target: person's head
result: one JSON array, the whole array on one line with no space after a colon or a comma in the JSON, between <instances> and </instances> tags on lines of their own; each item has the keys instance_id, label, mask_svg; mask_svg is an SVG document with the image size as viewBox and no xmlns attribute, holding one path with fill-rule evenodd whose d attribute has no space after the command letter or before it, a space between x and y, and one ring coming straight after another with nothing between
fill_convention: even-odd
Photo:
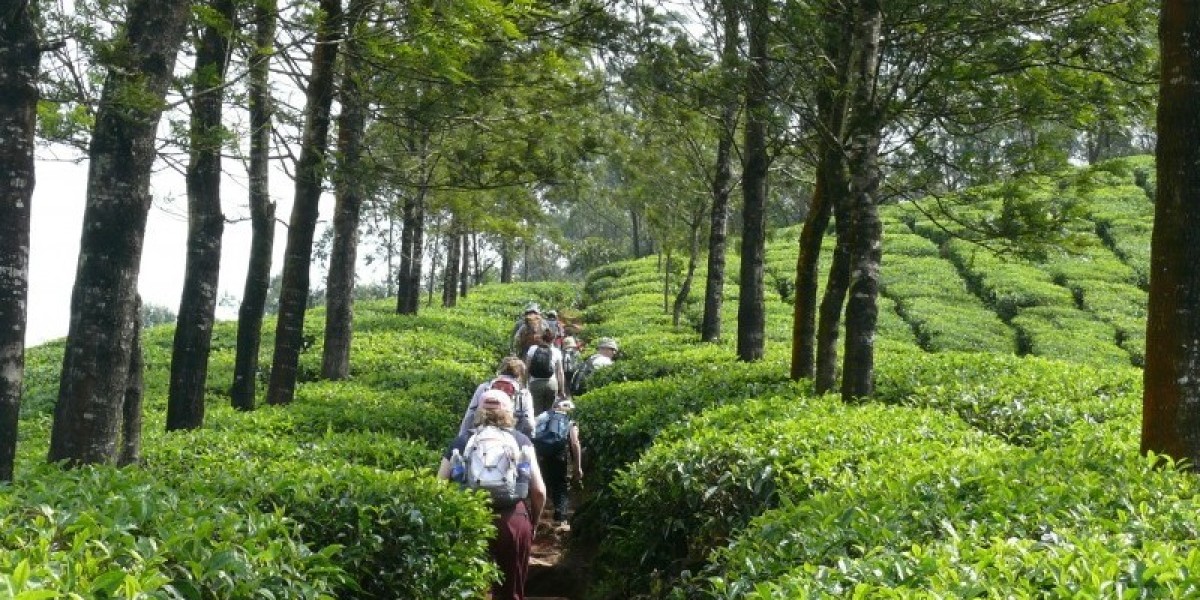
<instances>
[{"instance_id":1,"label":"person's head","mask_svg":"<svg viewBox=\"0 0 1200 600\"><path fill-rule=\"evenodd\" d=\"M611 358L618 352L618 346L616 340L610 337L605 337L600 339L597 348L599 352Z\"/></svg>"},{"instance_id":2,"label":"person's head","mask_svg":"<svg viewBox=\"0 0 1200 600\"><path fill-rule=\"evenodd\" d=\"M546 344L552 344L556 336L556 332L551 329L545 329L541 334L541 341Z\"/></svg>"},{"instance_id":3,"label":"person's head","mask_svg":"<svg viewBox=\"0 0 1200 600\"><path fill-rule=\"evenodd\" d=\"M562 347L565 350L578 350L578 345L577 340L571 336L563 338Z\"/></svg>"},{"instance_id":4,"label":"person's head","mask_svg":"<svg viewBox=\"0 0 1200 600\"><path fill-rule=\"evenodd\" d=\"M554 403L553 408L556 411L565 413L569 412L575 408L574 404L571 400L567 399L562 399Z\"/></svg>"},{"instance_id":5,"label":"person's head","mask_svg":"<svg viewBox=\"0 0 1200 600\"><path fill-rule=\"evenodd\" d=\"M545 313L545 317L549 320L557 320L558 316L556 310L550 310Z\"/></svg>"},{"instance_id":6,"label":"person's head","mask_svg":"<svg viewBox=\"0 0 1200 600\"><path fill-rule=\"evenodd\" d=\"M524 362L518 356L507 356L501 360L497 373L496 371L497 376L508 376L513 378L519 382L523 382L525 377L526 371Z\"/></svg>"},{"instance_id":7,"label":"person's head","mask_svg":"<svg viewBox=\"0 0 1200 600\"><path fill-rule=\"evenodd\" d=\"M541 314L540 306L535 302L531 302L526 305L523 311L523 315L527 316L531 314Z\"/></svg>"},{"instance_id":8,"label":"person's head","mask_svg":"<svg viewBox=\"0 0 1200 600\"><path fill-rule=\"evenodd\" d=\"M511 397L501 390L491 389L484 392L480 399L478 408L475 413L474 423L476 427L491 425L507 428L515 427L515 419L513 413L513 403Z\"/></svg>"}]
</instances>

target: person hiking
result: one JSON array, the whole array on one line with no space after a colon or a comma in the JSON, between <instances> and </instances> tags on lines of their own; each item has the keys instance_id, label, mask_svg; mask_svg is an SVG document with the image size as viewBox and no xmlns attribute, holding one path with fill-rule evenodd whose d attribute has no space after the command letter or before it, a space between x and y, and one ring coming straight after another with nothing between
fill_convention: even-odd
<instances>
[{"instance_id":1,"label":"person hiking","mask_svg":"<svg viewBox=\"0 0 1200 600\"><path fill-rule=\"evenodd\" d=\"M571 473L573 468L576 482L581 482L583 477L580 440L577 423L569 416L574 407L572 400L558 400L551 409L537 416L533 441L547 489L548 498L553 506L553 518L555 528L561 530L569 528L566 519L568 509Z\"/></svg>"},{"instance_id":2,"label":"person hiking","mask_svg":"<svg viewBox=\"0 0 1200 600\"><path fill-rule=\"evenodd\" d=\"M619 350L616 340L610 337L603 337L598 341L597 351L588 358L578 369L570 381L570 392L573 397L583 394L587 388L587 381L595 370L612 365L616 354Z\"/></svg>"},{"instance_id":3,"label":"person hiking","mask_svg":"<svg viewBox=\"0 0 1200 600\"><path fill-rule=\"evenodd\" d=\"M514 331L512 344L514 353L518 356L524 356L529 347L537 344L541 339L543 335L549 328L541 314L537 304L531 302L526 308Z\"/></svg>"},{"instance_id":4,"label":"person hiking","mask_svg":"<svg viewBox=\"0 0 1200 600\"><path fill-rule=\"evenodd\" d=\"M542 333L542 338L538 344L530 347L524 356L529 378L529 388L533 396L535 413L539 414L549 409L555 401L566 397L566 384L563 368L561 351L552 345L554 333L548 330Z\"/></svg>"},{"instance_id":5,"label":"person hiking","mask_svg":"<svg viewBox=\"0 0 1200 600\"><path fill-rule=\"evenodd\" d=\"M524 600L534 532L546 500L546 488L530 438L513 429L514 421L511 398L501 390L488 390L482 395L471 434L457 436L442 456L437 475L439 479L456 481L465 488L482 489L490 492L497 535L489 541L489 551L503 578L491 586L491 600Z\"/></svg>"},{"instance_id":6,"label":"person hiking","mask_svg":"<svg viewBox=\"0 0 1200 600\"><path fill-rule=\"evenodd\" d=\"M514 403L515 428L529 437L533 431L535 413L532 394L526 385L525 364L521 359L515 356L508 356L501 360L495 377L478 385L470 401L459 427L458 435L465 435L474 425L474 418L482 395L489 389L498 389L508 394Z\"/></svg>"},{"instance_id":7,"label":"person hiking","mask_svg":"<svg viewBox=\"0 0 1200 600\"><path fill-rule=\"evenodd\" d=\"M572 336L568 336L563 339L562 346L563 361L564 381L570 382L581 365L583 360L576 338Z\"/></svg>"},{"instance_id":8,"label":"person hiking","mask_svg":"<svg viewBox=\"0 0 1200 600\"><path fill-rule=\"evenodd\" d=\"M546 326L553 332L554 336L553 346L561 348L562 340L564 335L562 323L558 320L558 314L556 310L550 310L545 313L544 317Z\"/></svg>"}]
</instances>

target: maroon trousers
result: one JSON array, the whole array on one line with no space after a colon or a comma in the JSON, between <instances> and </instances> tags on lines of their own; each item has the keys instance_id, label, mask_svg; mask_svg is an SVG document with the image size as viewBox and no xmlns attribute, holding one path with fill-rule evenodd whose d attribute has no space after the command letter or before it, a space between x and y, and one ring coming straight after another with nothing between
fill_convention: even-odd
<instances>
[{"instance_id":1,"label":"maroon trousers","mask_svg":"<svg viewBox=\"0 0 1200 600\"><path fill-rule=\"evenodd\" d=\"M528 571L534 530L527 504L523 501L510 508L498 512L494 519L497 529L497 535L489 544L490 553L502 573L502 581L492 586L492 600L525 600L525 587Z\"/></svg>"}]
</instances>

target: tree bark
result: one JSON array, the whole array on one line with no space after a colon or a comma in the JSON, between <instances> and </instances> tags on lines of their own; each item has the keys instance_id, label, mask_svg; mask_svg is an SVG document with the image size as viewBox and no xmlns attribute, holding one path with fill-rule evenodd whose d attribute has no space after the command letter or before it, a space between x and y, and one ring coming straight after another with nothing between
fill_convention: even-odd
<instances>
[{"instance_id":1,"label":"tree bark","mask_svg":"<svg viewBox=\"0 0 1200 600\"><path fill-rule=\"evenodd\" d=\"M632 248L634 259L642 258L641 229L640 218L637 212L634 208L630 208ZM526 272L528 269L528 244L526 247ZM523 279L529 280L527 271Z\"/></svg>"},{"instance_id":2,"label":"tree bark","mask_svg":"<svg viewBox=\"0 0 1200 600\"><path fill-rule=\"evenodd\" d=\"M0 116L0 482L12 481L16 451L20 406L22 398L29 270L31 200L35 184L35 164L34 160L36 109L39 96L37 86L40 51L36 28L28 4L21 4L0 13L0 70Z\"/></svg>"},{"instance_id":3,"label":"tree bark","mask_svg":"<svg viewBox=\"0 0 1200 600\"><path fill-rule=\"evenodd\" d=\"M1189 462L1188 468L1200 471L1200 171L1195 167L1200 160L1200 115L1194 110L1200 99L1200 47L1194 41L1200 38L1200 6L1189 0L1163 0L1159 32L1161 48L1160 99L1157 116L1157 187L1151 249L1151 269L1144 376L1143 418L1141 436L1141 453L1153 452Z\"/></svg>"},{"instance_id":4,"label":"tree bark","mask_svg":"<svg viewBox=\"0 0 1200 600\"><path fill-rule=\"evenodd\" d=\"M509 238L505 237L501 241L500 257L501 261L500 276L500 283L512 283L514 266L512 243Z\"/></svg>"},{"instance_id":5,"label":"tree bark","mask_svg":"<svg viewBox=\"0 0 1200 600\"><path fill-rule=\"evenodd\" d=\"M745 133L745 164L743 170L743 226L741 252L740 290L737 320L738 324L737 353L739 360L748 362L762 359L764 351L765 307L763 276L765 253L767 179L769 158L767 154L768 86L768 49L769 0L752 0L746 20L749 49L749 64L747 70L746 97L747 121Z\"/></svg>"},{"instance_id":6,"label":"tree bark","mask_svg":"<svg viewBox=\"0 0 1200 600\"><path fill-rule=\"evenodd\" d=\"M457 302L457 296L461 263L461 239L459 217L456 215L451 217L451 222L445 237L446 258L442 284L442 307L454 307Z\"/></svg>"},{"instance_id":7,"label":"tree bark","mask_svg":"<svg viewBox=\"0 0 1200 600\"><path fill-rule=\"evenodd\" d=\"M846 196L843 153L848 92L847 87L852 31L851 21L838 9L831 7L826 13L823 45L826 59L821 62L827 66L821 71L829 83L818 88L816 98L818 116L819 154L814 192L800 237L796 274L796 294L793 310L793 325L791 375L793 379L816 377L818 290L818 269L822 241L834 207ZM836 339L838 318L845 287L839 283L834 293L836 310L831 313L833 339L826 343L827 352L822 356L829 362L836 363ZM821 384L825 390L831 389L836 376L836 364L825 367ZM844 265L834 271L845 273ZM845 219L839 219L839 226L845 225Z\"/></svg>"},{"instance_id":8,"label":"tree bark","mask_svg":"<svg viewBox=\"0 0 1200 600\"><path fill-rule=\"evenodd\" d=\"M719 136L714 175L711 190L713 202L710 220L704 311L701 328L701 339L706 342L718 342L721 337L721 312L723 307L729 203L733 179L732 168L732 157L740 103L737 87L737 75L740 19L737 10L738 3L733 0L722 0L721 5L724 37L721 58L721 66L725 83L722 90L728 96L723 105L719 122Z\"/></svg>"},{"instance_id":9,"label":"tree bark","mask_svg":"<svg viewBox=\"0 0 1200 600\"><path fill-rule=\"evenodd\" d=\"M339 170L337 180L333 243L326 289L326 316L322 364L322 377L335 380L349 378L352 337L353 303L360 219L364 197L363 141L367 118L367 103L363 87L363 32L357 31L367 7L365 0L351 0L348 8L346 29L349 33L346 44L340 95L341 112L338 118L338 142Z\"/></svg>"},{"instance_id":10,"label":"tree bark","mask_svg":"<svg viewBox=\"0 0 1200 600\"><path fill-rule=\"evenodd\" d=\"M881 259L882 226L877 213L876 196L880 180L878 159L881 140L880 113L875 94L881 40L882 18L881 0L862 0L857 23L856 42L859 57L856 66L857 81L850 111L853 116L850 152L851 188L851 245L849 295L846 307L846 334L842 389L843 400L852 401L870 396L874 390L874 341L877 322Z\"/></svg>"},{"instance_id":11,"label":"tree bark","mask_svg":"<svg viewBox=\"0 0 1200 600\"><path fill-rule=\"evenodd\" d=\"M186 176L189 212L189 224L184 282L173 341L166 421L166 430L195 429L203 425L208 364L218 291L222 237L224 225L220 191L221 169L223 89L230 41L225 32L234 30L235 6L233 0L213 0L210 7L226 22L226 26L206 25L198 45L192 88L192 111L190 127L190 158Z\"/></svg>"},{"instance_id":12,"label":"tree bark","mask_svg":"<svg viewBox=\"0 0 1200 600\"><path fill-rule=\"evenodd\" d=\"M142 329L141 312L142 301L139 295L135 301L131 348L129 359L129 372L122 404L122 422L121 451L117 464L124 466L137 464L141 459L141 441L144 388L144 359L141 338Z\"/></svg>"},{"instance_id":13,"label":"tree bark","mask_svg":"<svg viewBox=\"0 0 1200 600\"><path fill-rule=\"evenodd\" d=\"M819 395L831 391L837 383L838 365L838 346L841 318L849 283L850 261L850 221L847 198L848 191L842 183L835 187L831 184L826 190L832 195L829 201L833 206L837 240L831 261L825 292L819 309L816 351L816 371L814 385L815 390Z\"/></svg>"},{"instance_id":14,"label":"tree bark","mask_svg":"<svg viewBox=\"0 0 1200 600\"><path fill-rule=\"evenodd\" d=\"M250 63L249 106L251 130L250 139L249 194L252 234L249 262L242 300L239 310L234 378L231 389L231 405L238 410L254 410L262 326L269 286L274 240L274 224L276 205L271 201L269 191L269 157L272 123L269 77L269 58L275 44L276 0L257 0L254 11L255 27L255 51Z\"/></svg>"},{"instance_id":15,"label":"tree bark","mask_svg":"<svg viewBox=\"0 0 1200 600\"><path fill-rule=\"evenodd\" d=\"M133 0L128 9L128 21L107 74L91 140L86 203L76 277L71 300L71 318L50 442L49 460L76 465L91 463L110 463L116 460L121 408L129 366L133 311L147 216L151 201L149 190L151 169L156 156L154 140L176 56L183 37L190 2L183 0Z\"/></svg>"},{"instance_id":16,"label":"tree bark","mask_svg":"<svg viewBox=\"0 0 1200 600\"><path fill-rule=\"evenodd\" d=\"M461 235L461 255L462 263L460 268L459 289L459 297L465 299L469 291L471 275L472 255L472 236L464 231Z\"/></svg>"},{"instance_id":17,"label":"tree bark","mask_svg":"<svg viewBox=\"0 0 1200 600\"><path fill-rule=\"evenodd\" d=\"M273 361L266 402L274 405L290 403L294 398L299 357L303 342L303 326L307 305L312 248L324 176L339 37L342 31L343 19L341 0L321 0L319 6L322 13L312 60L312 71L306 96L306 115L301 152L296 168L296 186L285 255Z\"/></svg>"}]
</instances>

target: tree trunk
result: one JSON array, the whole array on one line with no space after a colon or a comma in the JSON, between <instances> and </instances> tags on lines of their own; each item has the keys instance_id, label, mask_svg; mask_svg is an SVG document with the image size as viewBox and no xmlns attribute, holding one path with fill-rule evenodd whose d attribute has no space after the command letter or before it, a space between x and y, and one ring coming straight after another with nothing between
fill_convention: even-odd
<instances>
[{"instance_id":1,"label":"tree trunk","mask_svg":"<svg viewBox=\"0 0 1200 600\"><path fill-rule=\"evenodd\" d=\"M740 102L737 90L737 75L740 19L737 10L738 3L732 0L722 0L721 5L724 37L721 58L721 69L725 81L722 92L728 95L723 105L719 122L719 136L714 175L711 188L713 198L709 236L704 311L701 328L701 339L706 342L718 342L721 337L721 313L723 305L729 202L733 178L732 169L732 156Z\"/></svg>"},{"instance_id":2,"label":"tree trunk","mask_svg":"<svg viewBox=\"0 0 1200 600\"><path fill-rule=\"evenodd\" d=\"M632 246L633 256L636 259L642 257L641 230L640 219L638 213L634 208L630 208ZM528 259L528 252L526 252L526 259ZM528 281L528 275L524 278Z\"/></svg>"},{"instance_id":3,"label":"tree trunk","mask_svg":"<svg viewBox=\"0 0 1200 600\"><path fill-rule=\"evenodd\" d=\"M122 425L121 448L118 464L122 466L134 465L141 461L142 412L144 393L144 359L141 338L142 329L141 314L142 301L139 295L135 301L131 348L129 359L129 372L122 404Z\"/></svg>"},{"instance_id":4,"label":"tree trunk","mask_svg":"<svg viewBox=\"0 0 1200 600\"><path fill-rule=\"evenodd\" d=\"M856 65L856 85L850 111L852 115L850 151L851 183L851 245L849 295L846 307L846 333L842 391L843 400L850 401L870 396L874 390L874 342L878 313L878 299L880 280L882 225L878 217L875 197L880 183L878 159L881 140L880 113L875 96L876 81L881 39L882 19L881 0L861 0L855 39L859 59Z\"/></svg>"},{"instance_id":5,"label":"tree trunk","mask_svg":"<svg viewBox=\"0 0 1200 600\"><path fill-rule=\"evenodd\" d=\"M128 21L120 42L114 45L120 66L108 69L91 141L86 202L77 271L71 301L71 317L50 441L49 461L65 461L72 465L115 462L122 406L129 366L133 312L146 220L151 201L149 190L151 170L156 156L154 140L176 56L183 37L190 3L185 0L134 0L128 8Z\"/></svg>"},{"instance_id":6,"label":"tree trunk","mask_svg":"<svg viewBox=\"0 0 1200 600\"><path fill-rule=\"evenodd\" d=\"M269 198L269 157L271 134L271 103L269 79L269 60L275 41L276 0L257 0L254 11L255 29L255 51L250 61L249 105L250 121L249 197L252 233L248 270L238 317L235 368L231 394L232 407L241 410L254 410L262 326L269 286L274 240L274 223L276 206Z\"/></svg>"},{"instance_id":7,"label":"tree trunk","mask_svg":"<svg viewBox=\"0 0 1200 600\"><path fill-rule=\"evenodd\" d=\"M464 231L461 235L461 257L462 263L460 268L459 287L459 297L465 299L469 293L472 259L472 253L471 236Z\"/></svg>"},{"instance_id":8,"label":"tree trunk","mask_svg":"<svg viewBox=\"0 0 1200 600\"><path fill-rule=\"evenodd\" d=\"M234 30L235 8L233 0L212 0L211 7L225 22L225 26L209 25L205 27L198 46L192 85L192 110L190 128L190 157L186 175L189 213L189 224L184 282L173 341L166 421L167 431L198 428L203 425L208 364L218 291L222 236L224 225L220 196L223 92L229 44L226 32Z\"/></svg>"},{"instance_id":9,"label":"tree trunk","mask_svg":"<svg viewBox=\"0 0 1200 600\"><path fill-rule=\"evenodd\" d=\"M313 240L324 177L326 156L339 36L342 30L342 0L320 0L319 6L322 13L312 60L312 71L306 96L306 116L301 153L296 168L296 186L285 254L273 361L267 399L268 404L287 404L293 400L300 352L303 342L303 327L309 290L309 277Z\"/></svg>"},{"instance_id":10,"label":"tree trunk","mask_svg":"<svg viewBox=\"0 0 1200 600\"><path fill-rule=\"evenodd\" d=\"M676 295L673 305L673 326L678 327L681 321L683 310L690 295L696 269L698 265L700 250L700 233L703 222L703 213L695 215L690 224L689 239L689 251L688 262L685 276Z\"/></svg>"},{"instance_id":11,"label":"tree trunk","mask_svg":"<svg viewBox=\"0 0 1200 600\"><path fill-rule=\"evenodd\" d=\"M826 352L821 355L827 362L822 379L817 377L816 355L821 354L817 349L818 272L822 241L835 205L843 201L847 193L843 157L849 74L850 44L852 40L852 21L836 8L830 8L825 14L823 75L829 83L817 89L818 131L819 154L814 192L800 237L796 277L796 295L793 309L793 325L791 377L797 379L808 377L820 379L824 390L830 390L836 378L836 342L838 321L845 289L845 251L836 271L840 274L828 316L833 322L825 325L834 338L825 341ZM839 218L839 227L844 228L847 219Z\"/></svg>"},{"instance_id":12,"label":"tree trunk","mask_svg":"<svg viewBox=\"0 0 1200 600\"><path fill-rule=\"evenodd\" d=\"M461 262L461 240L459 220L458 216L452 216L449 228L445 235L446 260L443 274L442 289L442 307L452 307L456 306Z\"/></svg>"},{"instance_id":13,"label":"tree trunk","mask_svg":"<svg viewBox=\"0 0 1200 600\"><path fill-rule=\"evenodd\" d=\"M1200 5L1190 0L1163 0L1159 33L1162 51L1159 106L1157 116L1157 188L1151 248L1150 291L1146 346L1141 453L1153 452L1188 461L1190 470L1200 470L1200 171L1195 168L1200 159L1200 117L1195 108L1200 99L1200 47L1194 41L1200 38Z\"/></svg>"},{"instance_id":14,"label":"tree trunk","mask_svg":"<svg viewBox=\"0 0 1200 600\"><path fill-rule=\"evenodd\" d=\"M333 242L326 288L326 316L322 364L322 377L337 380L349 377L352 336L353 304L360 219L364 196L363 141L367 117L367 103L363 88L363 33L357 30L367 7L366 0L350 0L346 29L349 33L346 44L340 95L341 112L338 118L338 155L340 160L337 179Z\"/></svg>"},{"instance_id":15,"label":"tree trunk","mask_svg":"<svg viewBox=\"0 0 1200 600\"><path fill-rule=\"evenodd\" d=\"M0 12L0 81L0 127L0 482L12 481L13 475L23 383L29 266L31 200L35 182L34 158L38 68L40 53L36 29L28 4Z\"/></svg>"},{"instance_id":16,"label":"tree trunk","mask_svg":"<svg viewBox=\"0 0 1200 600\"><path fill-rule=\"evenodd\" d=\"M745 133L745 162L743 170L743 226L741 252L740 290L737 320L738 325L737 352L739 360L748 362L762 359L764 351L765 309L763 274L765 256L766 202L769 158L767 154L768 72L767 41L769 22L769 0L752 0L746 20L749 49L749 62L747 70L746 95L747 122Z\"/></svg>"},{"instance_id":17,"label":"tree trunk","mask_svg":"<svg viewBox=\"0 0 1200 600\"><path fill-rule=\"evenodd\" d=\"M514 266L512 243L509 238L505 237L501 241L500 257L501 261L500 278L500 283L512 283Z\"/></svg>"},{"instance_id":18,"label":"tree trunk","mask_svg":"<svg viewBox=\"0 0 1200 600\"><path fill-rule=\"evenodd\" d=\"M402 228L401 235L399 264L396 277L397 291L397 303L396 310L397 314L410 314L414 312L410 305L411 295L409 288L409 274L412 267L414 254L413 243L415 228L413 223L416 206L416 194L406 194L401 209Z\"/></svg>"},{"instance_id":19,"label":"tree trunk","mask_svg":"<svg viewBox=\"0 0 1200 600\"><path fill-rule=\"evenodd\" d=\"M819 309L817 334L815 390L819 395L828 392L836 387L838 370L838 346L841 318L849 283L850 263L850 245L851 231L847 197L849 192L841 176L843 172L839 157L839 181L826 187L831 196L829 201L833 206L837 240L828 274L825 293Z\"/></svg>"}]
</instances>

